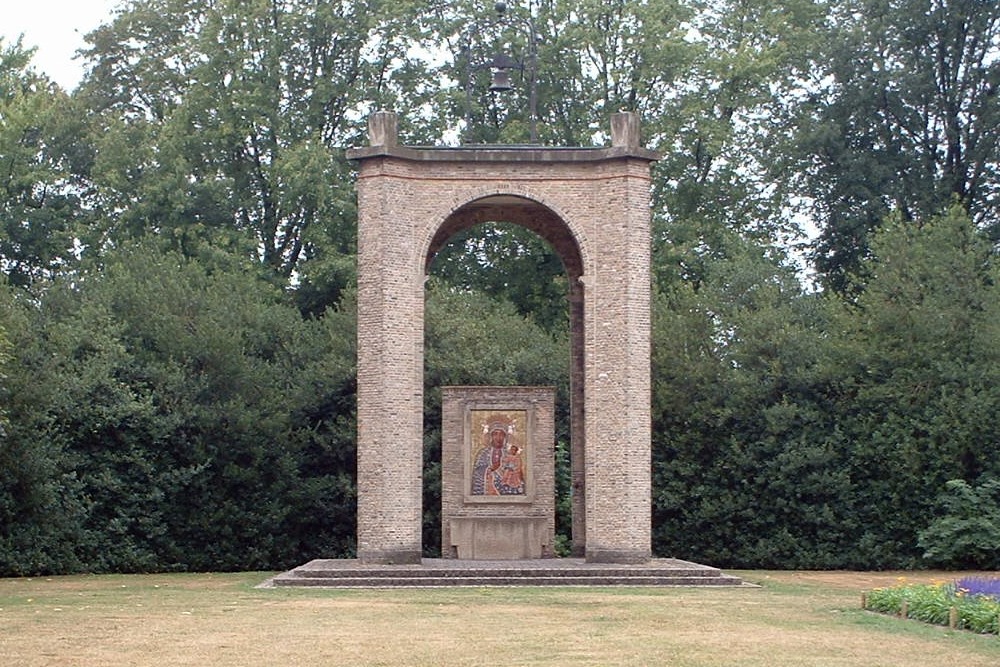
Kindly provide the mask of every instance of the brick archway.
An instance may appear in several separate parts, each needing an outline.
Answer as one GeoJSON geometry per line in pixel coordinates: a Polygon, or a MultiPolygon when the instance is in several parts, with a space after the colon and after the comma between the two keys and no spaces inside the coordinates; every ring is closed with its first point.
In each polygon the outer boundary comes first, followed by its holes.
{"type": "Polygon", "coordinates": [[[584,556],[586,541],[586,474],[584,439],[584,347],[583,308],[584,300],[582,276],[587,262],[582,251],[587,242],[581,230],[571,228],[566,219],[548,205],[527,194],[524,187],[518,194],[512,194],[508,184],[503,192],[489,191],[454,209],[436,230],[427,245],[425,272],[429,273],[434,257],[452,236],[475,225],[494,222],[506,222],[519,225],[535,233],[547,242],[560,258],[567,274],[571,349],[570,374],[570,452],[572,495],[572,539],[574,556],[584,556]]]}
{"type": "Polygon", "coordinates": [[[657,156],[639,146],[637,115],[617,113],[612,119],[612,148],[587,149],[488,147],[448,149],[398,146],[395,114],[380,112],[368,123],[371,146],[347,152],[360,166],[358,182],[358,559],[373,563],[418,563],[421,557],[424,276],[433,256],[454,233],[481,222],[510,222],[527,227],[550,242],[565,264],[570,284],[572,355],[571,456],[574,467],[574,548],[590,562],[644,562],[650,559],[650,374],[649,165],[657,156]]]}
{"type": "Polygon", "coordinates": [[[449,239],[456,234],[478,224],[497,222],[509,222],[523,227],[535,233],[551,245],[562,261],[570,280],[574,280],[583,274],[584,259],[582,253],[582,245],[579,239],[580,232],[570,228],[566,219],[547,205],[524,192],[512,193],[508,190],[482,194],[451,211],[427,243],[426,266],[428,270],[435,256],[449,239]]]}

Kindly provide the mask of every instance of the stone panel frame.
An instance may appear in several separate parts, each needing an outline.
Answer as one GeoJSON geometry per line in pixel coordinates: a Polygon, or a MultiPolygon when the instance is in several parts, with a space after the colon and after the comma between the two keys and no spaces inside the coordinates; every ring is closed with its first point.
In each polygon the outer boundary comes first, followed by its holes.
{"type": "Polygon", "coordinates": [[[424,279],[435,253],[451,235],[480,222],[505,221],[526,226],[550,242],[564,262],[570,283],[571,349],[571,457],[573,469],[574,550],[592,562],[644,562],[650,559],[650,165],[658,156],[640,146],[638,115],[628,112],[612,116],[611,148],[473,147],[449,149],[398,146],[395,114],[379,111],[369,121],[370,147],[348,150],[348,157],[358,162],[358,559],[374,563],[416,563],[421,559],[424,279]]]}
{"type": "MultiPolygon", "coordinates": [[[[518,402],[514,398],[500,402],[477,405],[467,405],[463,411],[463,426],[460,439],[462,466],[454,471],[462,475],[463,502],[467,505],[521,504],[530,505],[536,498],[538,470],[544,463],[545,449],[536,438],[538,434],[535,412],[531,406],[514,405],[518,402]],[[475,493],[477,456],[480,452],[486,431],[478,424],[497,414],[509,417],[517,426],[517,433],[511,434],[519,439],[514,445],[519,447],[525,463],[523,474],[523,489],[519,494],[505,495],[490,495],[484,492],[475,493]]],[[[445,441],[451,434],[442,433],[442,449],[445,441]]]]}
{"type": "Polygon", "coordinates": [[[443,558],[462,557],[461,549],[470,549],[470,557],[477,559],[539,558],[553,555],[555,528],[555,502],[554,485],[555,389],[551,387],[459,387],[442,387],[442,497],[441,520],[443,558]],[[516,424],[517,436],[514,443],[525,447],[526,490],[523,495],[483,495],[470,492],[474,476],[472,461],[483,440],[481,419],[498,414],[515,416],[521,422],[516,424]],[[493,524],[491,532],[507,536],[498,552],[471,548],[469,536],[456,536],[452,528],[461,523],[469,531],[493,524]]]}

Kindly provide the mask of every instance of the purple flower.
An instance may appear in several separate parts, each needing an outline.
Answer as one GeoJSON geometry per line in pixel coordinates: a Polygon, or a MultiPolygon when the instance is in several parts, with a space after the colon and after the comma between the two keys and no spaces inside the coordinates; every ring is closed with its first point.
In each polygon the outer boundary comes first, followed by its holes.
{"type": "Polygon", "coordinates": [[[954,583],[955,590],[969,596],[979,596],[990,597],[1000,601],[1000,578],[993,577],[973,576],[961,578],[954,583]]]}

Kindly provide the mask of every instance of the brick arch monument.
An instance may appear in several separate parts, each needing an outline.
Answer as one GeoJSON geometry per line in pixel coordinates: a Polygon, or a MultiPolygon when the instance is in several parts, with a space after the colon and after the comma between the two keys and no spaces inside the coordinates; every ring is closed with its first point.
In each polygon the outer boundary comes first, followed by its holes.
{"type": "Polygon", "coordinates": [[[509,222],[527,227],[549,242],[562,259],[570,285],[571,349],[571,460],[573,480],[573,540],[575,553],[590,562],[644,563],[650,559],[650,166],[657,154],[640,147],[638,115],[622,112],[611,117],[611,148],[568,148],[496,146],[449,148],[408,147],[397,144],[396,114],[379,111],[369,121],[370,146],[348,151],[348,157],[358,162],[358,560],[370,563],[420,563],[422,550],[423,364],[424,281],[434,256],[454,233],[484,222],[509,222]]]}

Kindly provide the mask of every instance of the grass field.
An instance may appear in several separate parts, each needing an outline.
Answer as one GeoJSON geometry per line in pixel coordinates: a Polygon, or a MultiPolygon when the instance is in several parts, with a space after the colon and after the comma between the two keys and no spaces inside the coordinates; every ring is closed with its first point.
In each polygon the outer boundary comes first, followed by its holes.
{"type": "MultiPolygon", "coordinates": [[[[267,573],[120,576],[82,576],[0,580],[0,664],[6,667],[130,665],[238,667],[320,665],[478,665],[494,667],[520,665],[656,665],[679,667],[885,666],[890,667],[994,666],[1000,664],[1000,637],[972,635],[861,611],[860,591],[898,583],[897,574],[762,572],[738,572],[760,589],[502,588],[350,591],[255,588],[268,577],[267,573]]],[[[952,579],[955,575],[923,573],[907,576],[909,581],[952,579]]]]}

